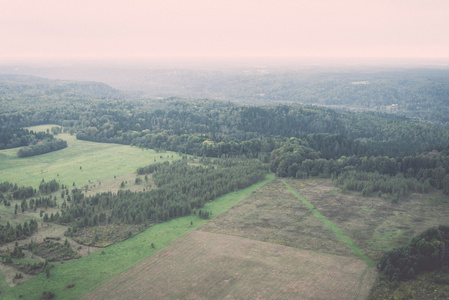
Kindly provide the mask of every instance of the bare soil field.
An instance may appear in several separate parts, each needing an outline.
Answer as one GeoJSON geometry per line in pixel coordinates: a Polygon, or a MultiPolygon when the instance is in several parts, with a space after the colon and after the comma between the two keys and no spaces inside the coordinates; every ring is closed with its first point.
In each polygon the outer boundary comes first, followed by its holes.
{"type": "Polygon", "coordinates": [[[444,195],[439,191],[434,191],[428,194],[412,194],[400,200],[398,204],[392,204],[390,200],[380,197],[363,197],[356,193],[342,193],[329,179],[290,180],[286,179],[289,185],[312,204],[326,217],[336,225],[367,255],[374,260],[378,260],[384,252],[406,244],[414,236],[433,226],[437,226],[441,224],[449,225],[447,214],[449,210],[449,197],[444,195]]]}
{"type": "Polygon", "coordinates": [[[356,258],[318,253],[286,246],[258,241],[240,237],[195,230],[98,288],[87,295],[82,299],[269,299],[365,299],[375,278],[375,271],[367,268],[364,262],[356,258]]]}
{"type": "Polygon", "coordinates": [[[239,236],[261,241],[284,245],[296,248],[352,257],[356,257],[349,247],[343,243],[319,220],[313,214],[301,201],[288,191],[282,182],[274,180],[259,189],[233,207],[228,211],[201,226],[200,230],[239,236]]]}

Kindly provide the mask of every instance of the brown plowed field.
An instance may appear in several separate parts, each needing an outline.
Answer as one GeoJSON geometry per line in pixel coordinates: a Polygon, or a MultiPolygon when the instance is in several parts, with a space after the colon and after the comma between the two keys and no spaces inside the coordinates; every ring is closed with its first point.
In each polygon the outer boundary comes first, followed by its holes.
{"type": "Polygon", "coordinates": [[[364,262],[355,258],[321,253],[234,236],[195,230],[123,273],[86,295],[83,299],[346,299],[365,299],[375,277],[375,271],[371,268],[364,277],[364,272],[367,268],[364,262]]]}

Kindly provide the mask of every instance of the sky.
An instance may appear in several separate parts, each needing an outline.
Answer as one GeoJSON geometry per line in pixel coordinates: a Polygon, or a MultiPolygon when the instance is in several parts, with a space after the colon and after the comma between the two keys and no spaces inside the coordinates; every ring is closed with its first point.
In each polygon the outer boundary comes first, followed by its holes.
{"type": "Polygon", "coordinates": [[[449,0],[188,0],[13,0],[0,0],[0,60],[28,59],[91,58],[204,57],[350,57],[358,58],[372,57],[441,59],[449,57],[449,0]]]}

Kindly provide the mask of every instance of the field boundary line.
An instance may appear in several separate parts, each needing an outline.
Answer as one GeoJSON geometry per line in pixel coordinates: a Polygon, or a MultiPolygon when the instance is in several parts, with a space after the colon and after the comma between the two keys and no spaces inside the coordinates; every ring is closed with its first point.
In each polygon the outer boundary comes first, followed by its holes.
{"type": "Polygon", "coordinates": [[[370,267],[374,267],[374,262],[362,252],[358,246],[354,244],[350,238],[339,228],[332,222],[319,212],[313,205],[300,195],[287,183],[284,180],[280,179],[291,193],[300,200],[312,211],[313,215],[327,226],[343,243],[347,244],[350,249],[362,260],[370,267]]]}
{"type": "Polygon", "coordinates": [[[370,268],[370,266],[367,266],[367,267],[363,272],[361,276],[359,281],[357,293],[355,297],[354,296],[354,300],[356,300],[358,299],[361,292],[362,286],[365,279],[366,275],[368,272],[370,268]]]}

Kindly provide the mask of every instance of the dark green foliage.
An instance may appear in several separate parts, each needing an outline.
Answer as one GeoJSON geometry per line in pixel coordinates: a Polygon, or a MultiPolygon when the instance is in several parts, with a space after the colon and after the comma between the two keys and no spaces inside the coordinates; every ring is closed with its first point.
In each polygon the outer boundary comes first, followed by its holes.
{"type": "Polygon", "coordinates": [[[58,242],[54,242],[53,240],[47,238],[41,243],[31,243],[27,245],[27,249],[36,255],[42,257],[48,261],[57,261],[74,259],[80,257],[78,253],[72,249],[70,244],[66,238],[64,245],[58,242]]]}
{"type": "Polygon", "coordinates": [[[71,228],[67,233],[68,237],[79,228],[96,226],[107,222],[115,222],[129,224],[145,224],[166,221],[174,218],[191,214],[192,210],[203,207],[206,202],[211,201],[222,195],[248,186],[265,178],[267,171],[266,166],[256,160],[237,161],[231,160],[215,160],[201,166],[193,166],[184,161],[160,164],[153,174],[153,179],[159,188],[144,192],[132,192],[128,190],[120,190],[117,194],[103,193],[88,197],[81,197],[79,201],[73,201],[66,209],[62,210],[56,222],[67,224],[71,224],[71,228]]]}
{"type": "Polygon", "coordinates": [[[384,254],[380,261],[379,268],[383,275],[391,281],[397,281],[411,279],[422,271],[429,271],[447,268],[449,264],[449,226],[442,226],[431,228],[414,238],[408,246],[395,249],[384,254]]]}
{"type": "Polygon", "coordinates": [[[29,263],[15,263],[14,266],[16,268],[20,271],[26,274],[31,275],[36,275],[42,272],[44,272],[45,266],[45,262],[41,262],[34,262],[33,264],[29,263]]]}
{"type": "MultiPolygon", "coordinates": [[[[54,298],[55,296],[54,292],[50,291],[44,291],[41,296],[40,299],[41,300],[50,300],[54,298]]],[[[48,274],[47,279],[49,276],[48,274]]]]}
{"type": "Polygon", "coordinates": [[[36,144],[40,141],[45,140],[50,140],[54,137],[50,134],[42,132],[35,132],[20,128],[16,127],[6,127],[0,126],[0,149],[5,149],[31,145],[36,144]]]}
{"type": "Polygon", "coordinates": [[[49,194],[58,190],[59,190],[59,184],[56,180],[52,180],[49,182],[41,182],[39,186],[39,191],[43,194],[49,194]]]}
{"type": "Polygon", "coordinates": [[[270,158],[271,162],[270,169],[279,176],[302,178],[310,176],[339,177],[338,183],[348,189],[362,191],[364,195],[379,191],[402,196],[410,191],[422,193],[429,191],[430,186],[440,189],[449,194],[449,150],[426,152],[403,157],[373,156],[368,157],[352,156],[343,156],[335,160],[321,158],[319,153],[308,147],[308,143],[303,140],[292,138],[281,147],[273,151],[270,158]]]}
{"type": "Polygon", "coordinates": [[[411,192],[427,193],[430,189],[430,185],[428,181],[422,182],[419,181],[414,178],[405,178],[401,173],[394,176],[380,174],[376,172],[372,173],[368,172],[360,172],[354,171],[349,171],[339,174],[336,183],[344,189],[361,192],[363,196],[368,196],[374,193],[379,193],[395,195],[397,199],[411,192]]]}
{"type": "Polygon", "coordinates": [[[20,187],[16,184],[14,184],[10,183],[6,181],[1,183],[0,184],[0,199],[5,199],[9,196],[7,195],[12,195],[12,198],[15,199],[19,200],[27,198],[34,196],[36,192],[31,186],[27,187],[24,186],[20,187]]]}
{"type": "Polygon", "coordinates": [[[342,155],[401,155],[426,149],[433,146],[445,146],[445,140],[449,140],[449,134],[436,127],[416,122],[400,116],[368,112],[364,113],[356,113],[344,111],[336,111],[320,107],[292,105],[284,105],[260,107],[244,107],[227,103],[200,101],[193,103],[177,100],[164,102],[160,110],[150,111],[135,110],[133,116],[117,110],[113,116],[109,111],[108,118],[110,126],[103,126],[105,119],[101,122],[99,117],[96,124],[91,122],[90,127],[84,128],[77,134],[77,138],[85,140],[131,144],[146,148],[163,149],[204,156],[215,157],[244,155],[256,158],[259,154],[268,153],[274,149],[275,138],[280,137],[306,138],[311,147],[320,152],[323,158],[336,158],[342,155]],[[135,119],[139,119],[139,125],[137,128],[135,119]]]}
{"type": "Polygon", "coordinates": [[[38,227],[37,221],[33,219],[28,222],[26,221],[22,224],[18,223],[15,227],[11,226],[9,222],[7,222],[6,226],[2,225],[0,225],[0,244],[1,244],[24,238],[28,236],[30,236],[35,232],[37,231],[38,227]]]}
{"type": "Polygon", "coordinates": [[[34,145],[31,145],[24,148],[21,148],[17,153],[18,157],[26,157],[38,155],[55,151],[63,149],[67,147],[67,142],[63,140],[59,139],[54,139],[50,140],[45,140],[34,145]]]}
{"type": "Polygon", "coordinates": [[[198,216],[202,219],[209,219],[210,215],[210,212],[205,210],[201,210],[201,208],[198,212],[198,216]]]}
{"type": "Polygon", "coordinates": [[[443,193],[447,195],[449,195],[449,173],[447,174],[446,174],[442,182],[443,189],[443,193]]]}
{"type": "Polygon", "coordinates": [[[16,244],[13,251],[10,254],[11,257],[14,258],[21,258],[25,256],[25,255],[22,250],[23,250],[22,247],[18,246],[16,241],[16,244]]]}

